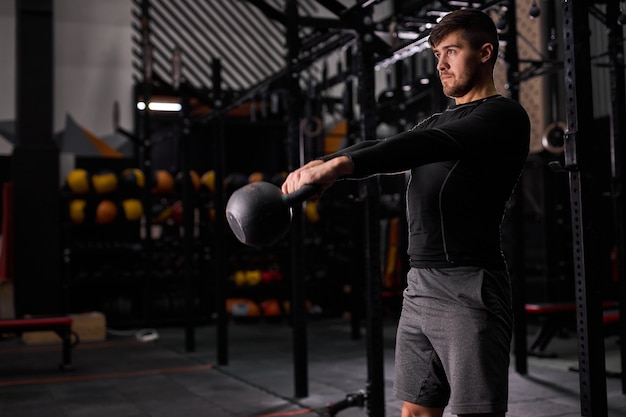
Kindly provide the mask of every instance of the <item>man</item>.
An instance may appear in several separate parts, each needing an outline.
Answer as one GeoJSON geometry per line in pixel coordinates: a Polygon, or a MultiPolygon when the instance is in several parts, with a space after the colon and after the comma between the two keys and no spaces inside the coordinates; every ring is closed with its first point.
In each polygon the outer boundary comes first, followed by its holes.
{"type": "Polygon", "coordinates": [[[410,171],[406,200],[409,237],[408,252],[410,264],[396,340],[394,393],[403,402],[402,417],[441,416],[448,405],[451,413],[463,416],[504,416],[507,410],[509,353],[512,331],[511,286],[501,245],[501,225],[507,203],[521,174],[529,149],[530,123],[526,112],[517,102],[498,94],[494,85],[493,72],[498,50],[498,35],[493,21],[482,11],[465,9],[448,13],[432,30],[429,41],[437,61],[437,68],[445,94],[454,99],[454,104],[441,113],[434,114],[412,129],[383,140],[367,140],[328,156],[311,162],[289,174],[282,187],[283,193],[290,193],[309,183],[318,184],[322,192],[340,178],[362,178],[377,174],[410,171]]]}

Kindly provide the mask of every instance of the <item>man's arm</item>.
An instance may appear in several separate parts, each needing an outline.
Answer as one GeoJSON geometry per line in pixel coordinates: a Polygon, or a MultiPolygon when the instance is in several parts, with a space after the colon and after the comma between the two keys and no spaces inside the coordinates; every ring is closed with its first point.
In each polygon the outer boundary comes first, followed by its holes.
{"type": "Polygon", "coordinates": [[[353,172],[353,166],[351,158],[345,155],[341,155],[325,161],[321,160],[314,160],[299,168],[290,173],[285,180],[282,186],[282,192],[288,194],[297,190],[307,184],[316,184],[320,186],[320,191],[317,195],[318,199],[324,191],[334,184],[337,179],[349,175],[353,172]]]}

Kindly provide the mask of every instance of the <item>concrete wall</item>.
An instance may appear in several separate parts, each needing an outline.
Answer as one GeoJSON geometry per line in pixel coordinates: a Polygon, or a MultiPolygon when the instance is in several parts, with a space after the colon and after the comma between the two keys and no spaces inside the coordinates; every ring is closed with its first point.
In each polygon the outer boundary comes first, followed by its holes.
{"type": "MultiPolygon", "coordinates": [[[[112,108],[115,101],[120,103],[120,120],[122,127],[132,128],[131,10],[131,0],[54,0],[54,131],[58,132],[64,129],[66,114],[71,114],[78,123],[98,135],[106,135],[112,132],[112,108]]],[[[1,0],[0,5],[0,121],[15,120],[15,16],[16,0],[1,0]]],[[[7,152],[7,145],[0,142],[0,154],[7,152]]]]}

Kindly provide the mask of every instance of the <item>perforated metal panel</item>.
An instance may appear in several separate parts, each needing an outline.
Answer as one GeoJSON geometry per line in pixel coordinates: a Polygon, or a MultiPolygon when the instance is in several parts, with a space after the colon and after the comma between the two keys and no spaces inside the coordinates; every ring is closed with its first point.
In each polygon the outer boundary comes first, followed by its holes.
{"type": "MultiPolygon", "coordinates": [[[[530,149],[531,153],[541,152],[543,148],[541,141],[545,128],[552,122],[547,120],[547,113],[546,104],[548,99],[547,88],[547,80],[545,76],[536,76],[521,82],[519,100],[528,112],[531,123],[531,138],[530,149]]],[[[518,40],[518,47],[520,62],[520,71],[524,72],[531,64],[522,62],[526,60],[540,60],[545,49],[546,35],[542,32],[542,18],[533,19],[529,18],[530,1],[518,1],[516,4],[518,40]]]]}

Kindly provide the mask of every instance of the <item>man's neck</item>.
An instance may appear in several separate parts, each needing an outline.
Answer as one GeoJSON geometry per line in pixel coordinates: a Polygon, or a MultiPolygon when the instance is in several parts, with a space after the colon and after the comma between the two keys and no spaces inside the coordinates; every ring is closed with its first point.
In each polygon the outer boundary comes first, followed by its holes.
{"type": "Polygon", "coordinates": [[[475,87],[462,97],[455,97],[455,105],[465,104],[474,101],[482,99],[488,97],[493,96],[498,94],[498,92],[492,79],[491,81],[481,86],[477,86],[475,87]]]}

